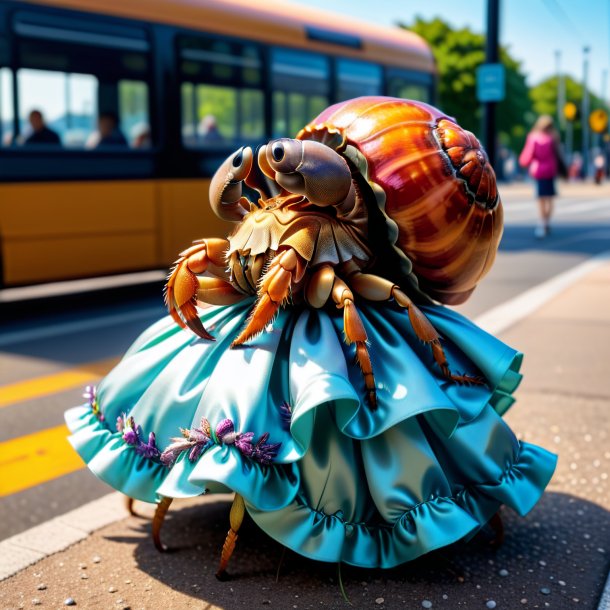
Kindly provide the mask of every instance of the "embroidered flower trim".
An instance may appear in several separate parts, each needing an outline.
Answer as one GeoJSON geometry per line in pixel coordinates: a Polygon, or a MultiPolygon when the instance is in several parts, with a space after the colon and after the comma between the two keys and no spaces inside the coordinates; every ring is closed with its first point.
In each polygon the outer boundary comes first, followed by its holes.
{"type": "Polygon", "coordinates": [[[182,453],[188,452],[188,459],[192,462],[196,461],[211,445],[234,445],[243,456],[261,464],[270,464],[275,458],[282,443],[267,443],[269,433],[265,433],[254,443],[254,432],[239,433],[235,431],[233,420],[227,419],[220,422],[213,431],[207,418],[202,418],[200,428],[181,429],[182,437],[171,438],[172,442],[163,452],[160,457],[161,462],[170,469],[182,453]]]}
{"type": "Polygon", "coordinates": [[[136,424],[132,416],[128,417],[124,414],[117,418],[116,425],[117,431],[122,434],[122,438],[126,444],[134,447],[136,454],[149,459],[158,459],[161,454],[156,445],[156,438],[154,432],[150,432],[147,443],[142,440],[143,434],[141,427],[136,424]]]}
{"type": "Polygon", "coordinates": [[[87,399],[93,413],[100,422],[103,422],[105,419],[97,400],[97,393],[96,386],[87,385],[83,394],[83,397],[87,399]]]}
{"type": "Polygon", "coordinates": [[[290,430],[292,415],[292,409],[289,403],[285,401],[278,407],[282,428],[286,431],[290,430]]]}
{"type": "MultiPolygon", "coordinates": [[[[235,431],[234,422],[230,419],[222,420],[213,431],[207,418],[202,418],[199,428],[181,429],[182,437],[171,438],[172,443],[162,452],[157,448],[155,432],[150,432],[147,443],[143,440],[144,434],[141,427],[135,423],[134,417],[124,414],[116,419],[116,429],[126,444],[133,447],[137,455],[160,462],[170,469],[182,453],[188,451],[188,459],[194,463],[211,445],[234,445],[243,456],[261,464],[268,465],[275,459],[282,443],[268,443],[269,433],[265,432],[254,443],[254,432],[239,433],[235,431]]],[[[83,395],[88,401],[92,412],[100,422],[106,421],[99,405],[95,386],[87,386],[83,395]]],[[[292,414],[291,406],[285,401],[278,408],[283,429],[289,430],[292,414]]]]}

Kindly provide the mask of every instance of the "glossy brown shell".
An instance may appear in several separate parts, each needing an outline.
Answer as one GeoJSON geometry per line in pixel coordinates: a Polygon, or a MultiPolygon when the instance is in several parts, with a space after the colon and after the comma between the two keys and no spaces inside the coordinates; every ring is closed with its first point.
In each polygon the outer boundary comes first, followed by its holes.
{"type": "Polygon", "coordinates": [[[495,175],[480,144],[473,134],[459,127],[454,120],[433,107],[424,103],[396,98],[378,97],[361,97],[329,107],[299,133],[297,138],[322,140],[353,161],[354,148],[366,159],[366,179],[382,194],[376,198],[386,217],[390,237],[396,249],[410,261],[421,290],[434,299],[447,304],[456,304],[465,301],[493,263],[502,233],[503,213],[497,190],[495,175]]]}

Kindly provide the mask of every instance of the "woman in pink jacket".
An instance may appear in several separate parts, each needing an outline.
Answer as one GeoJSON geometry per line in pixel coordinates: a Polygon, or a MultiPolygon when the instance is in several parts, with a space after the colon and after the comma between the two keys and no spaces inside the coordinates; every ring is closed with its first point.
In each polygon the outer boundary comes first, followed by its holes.
{"type": "Polygon", "coordinates": [[[553,198],[556,194],[555,185],[555,178],[558,173],[558,155],[559,137],[554,127],[552,116],[547,115],[541,115],[528,135],[524,148],[519,157],[519,162],[522,167],[529,167],[529,173],[537,181],[537,192],[539,204],[540,221],[535,231],[536,237],[541,238],[545,237],[549,231],[549,225],[553,210],[553,198]]]}

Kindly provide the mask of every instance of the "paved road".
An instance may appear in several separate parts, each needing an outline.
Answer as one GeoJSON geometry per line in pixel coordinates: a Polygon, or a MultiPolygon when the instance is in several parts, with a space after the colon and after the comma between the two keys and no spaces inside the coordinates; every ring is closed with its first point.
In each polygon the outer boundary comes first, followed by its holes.
{"type": "MultiPolygon", "coordinates": [[[[0,540],[107,493],[108,488],[83,469],[82,464],[65,439],[62,414],[67,407],[81,403],[82,386],[99,378],[125,350],[139,333],[164,313],[160,296],[148,295],[141,297],[130,296],[125,302],[101,303],[73,308],[70,299],[65,299],[60,309],[49,312],[42,301],[38,314],[0,321],[0,540]]],[[[559,203],[552,235],[544,241],[535,240],[533,233],[536,216],[530,186],[506,187],[503,195],[506,213],[506,229],[496,266],[469,302],[459,309],[471,318],[537,284],[558,274],[599,252],[610,249],[610,186],[565,186],[559,203]]]]}

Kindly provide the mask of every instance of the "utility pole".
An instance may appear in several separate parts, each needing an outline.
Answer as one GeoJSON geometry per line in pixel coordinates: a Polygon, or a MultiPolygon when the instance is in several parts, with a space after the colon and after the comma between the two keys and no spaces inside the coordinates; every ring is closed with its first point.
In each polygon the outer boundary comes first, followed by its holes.
{"type": "Polygon", "coordinates": [[[586,46],[583,49],[583,93],[581,117],[582,137],[582,155],[583,159],[582,172],[584,178],[588,178],[589,168],[589,103],[588,80],[588,68],[590,47],[586,46]]]}
{"type": "Polygon", "coordinates": [[[557,96],[557,112],[558,124],[561,129],[565,129],[566,123],[564,112],[564,108],[566,100],[565,91],[565,78],[561,71],[561,50],[555,50],[556,66],[556,70],[558,83],[557,96]]]}
{"type": "MultiPolygon", "coordinates": [[[[488,0],[487,5],[487,18],[486,41],[485,53],[486,57],[485,62],[488,64],[494,64],[499,62],[499,4],[500,0],[488,0]]],[[[496,136],[496,102],[485,102],[483,105],[483,142],[492,168],[495,164],[496,158],[497,139],[496,136]]]]}

